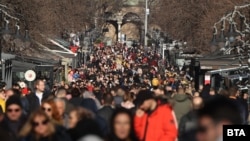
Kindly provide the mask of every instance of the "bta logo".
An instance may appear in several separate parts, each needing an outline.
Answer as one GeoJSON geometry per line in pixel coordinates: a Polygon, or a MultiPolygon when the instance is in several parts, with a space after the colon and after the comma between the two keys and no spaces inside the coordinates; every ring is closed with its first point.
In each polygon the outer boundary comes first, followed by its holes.
{"type": "Polygon", "coordinates": [[[246,136],[245,131],[242,129],[227,129],[227,136],[246,136]]]}

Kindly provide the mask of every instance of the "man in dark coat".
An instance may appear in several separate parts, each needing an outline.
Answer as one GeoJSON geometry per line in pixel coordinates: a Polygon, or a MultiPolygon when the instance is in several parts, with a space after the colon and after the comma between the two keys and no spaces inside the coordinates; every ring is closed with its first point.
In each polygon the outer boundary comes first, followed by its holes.
{"type": "Polygon", "coordinates": [[[103,136],[101,131],[99,127],[100,127],[98,123],[94,120],[93,119],[89,119],[85,118],[87,119],[80,120],[77,124],[75,128],[71,129],[68,130],[68,133],[73,141],[77,141],[81,138],[87,135],[96,135],[101,137],[103,136]]]}
{"type": "Polygon", "coordinates": [[[97,114],[106,120],[106,121],[109,127],[111,124],[110,125],[110,120],[114,110],[112,106],[113,106],[114,102],[113,96],[111,94],[108,94],[104,95],[102,100],[103,106],[102,108],[98,110],[97,114]]]}
{"type": "Polygon", "coordinates": [[[89,98],[85,99],[84,98],[81,104],[81,106],[89,110],[95,114],[95,120],[98,124],[102,133],[103,136],[106,136],[108,133],[108,126],[105,119],[98,115],[97,112],[97,106],[94,100],[89,98]]]}
{"type": "Polygon", "coordinates": [[[247,109],[245,109],[243,101],[242,101],[238,99],[239,91],[237,87],[238,86],[234,86],[230,88],[229,91],[229,97],[232,102],[233,102],[240,112],[240,116],[241,114],[243,124],[246,124],[248,119],[246,117],[248,111],[245,110],[247,109]]]}
{"type": "MultiPolygon", "coordinates": [[[[26,121],[26,118],[23,116],[22,111],[22,104],[20,98],[17,96],[11,96],[6,102],[6,116],[5,116],[3,121],[0,124],[0,130],[3,129],[3,133],[2,131],[0,131],[2,135],[0,136],[4,135],[4,138],[7,138],[8,141],[17,141],[18,139],[18,134],[23,125],[26,121]]],[[[1,139],[2,141],[2,138],[1,139]]]]}
{"type": "Polygon", "coordinates": [[[27,99],[29,103],[29,108],[30,106],[29,110],[31,110],[28,112],[31,112],[39,108],[43,100],[45,100],[49,98],[50,94],[46,93],[45,92],[45,82],[42,80],[36,80],[35,85],[35,92],[28,95],[27,98],[27,99]]]}
{"type": "Polygon", "coordinates": [[[197,126],[197,121],[198,116],[197,114],[198,110],[203,106],[203,99],[200,97],[194,97],[192,100],[192,110],[183,116],[180,121],[179,126],[179,136],[178,134],[179,138],[178,141],[196,141],[195,137],[196,131],[195,133],[197,126]]]}

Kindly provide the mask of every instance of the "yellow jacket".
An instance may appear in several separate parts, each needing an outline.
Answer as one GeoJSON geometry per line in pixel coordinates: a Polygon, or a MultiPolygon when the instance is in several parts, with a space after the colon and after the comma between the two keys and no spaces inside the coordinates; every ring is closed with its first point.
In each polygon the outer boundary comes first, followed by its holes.
{"type": "Polygon", "coordinates": [[[4,113],[5,113],[5,109],[6,103],[3,99],[0,99],[0,105],[4,113]]]}

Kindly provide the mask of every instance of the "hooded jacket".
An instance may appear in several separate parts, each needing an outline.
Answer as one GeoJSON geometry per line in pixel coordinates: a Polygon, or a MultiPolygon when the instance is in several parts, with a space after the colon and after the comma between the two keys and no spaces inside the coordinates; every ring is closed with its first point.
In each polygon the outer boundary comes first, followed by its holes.
{"type": "Polygon", "coordinates": [[[146,114],[146,113],[141,117],[135,116],[135,120],[134,122],[136,134],[140,140],[145,141],[175,141],[177,138],[177,129],[176,120],[172,110],[170,106],[166,105],[160,105],[162,106],[158,106],[151,114],[146,114]]]}
{"type": "Polygon", "coordinates": [[[176,115],[176,117],[179,125],[180,120],[183,116],[184,115],[188,113],[192,108],[192,101],[190,100],[188,95],[184,94],[177,94],[173,96],[173,108],[176,115]]]}

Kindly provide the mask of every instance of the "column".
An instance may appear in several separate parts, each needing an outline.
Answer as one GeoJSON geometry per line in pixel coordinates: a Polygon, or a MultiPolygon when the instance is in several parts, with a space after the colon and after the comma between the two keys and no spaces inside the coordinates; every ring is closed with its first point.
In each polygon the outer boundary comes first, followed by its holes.
{"type": "Polygon", "coordinates": [[[211,76],[211,88],[214,88],[215,86],[215,76],[211,76]]]}
{"type": "Polygon", "coordinates": [[[122,22],[120,18],[117,22],[118,26],[118,42],[121,42],[121,26],[122,22]]]}
{"type": "Polygon", "coordinates": [[[84,64],[87,65],[87,52],[85,50],[84,55],[84,64]]]}
{"type": "Polygon", "coordinates": [[[1,62],[2,76],[2,81],[5,81],[5,60],[2,59],[1,62]]]}

